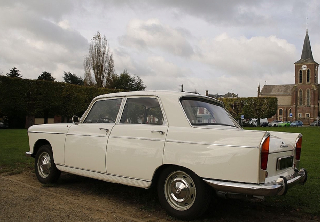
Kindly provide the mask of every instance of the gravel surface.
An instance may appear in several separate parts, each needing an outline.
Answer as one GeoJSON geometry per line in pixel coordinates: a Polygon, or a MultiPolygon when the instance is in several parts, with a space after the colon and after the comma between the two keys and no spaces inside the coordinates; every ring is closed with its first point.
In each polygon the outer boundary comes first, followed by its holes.
{"type": "MultiPolygon", "coordinates": [[[[57,184],[51,185],[44,185],[38,182],[33,172],[25,172],[25,173],[13,175],[0,174],[0,222],[21,221],[131,221],[180,221],[167,215],[159,204],[154,190],[147,190],[115,184],[105,182],[63,173],[62,174],[57,184]]],[[[215,221],[219,222],[224,221],[273,221],[277,220],[284,221],[319,221],[318,217],[303,216],[295,212],[282,212],[277,209],[270,207],[267,208],[260,203],[254,203],[241,200],[220,200],[214,202],[207,213],[199,221],[215,221]]]]}

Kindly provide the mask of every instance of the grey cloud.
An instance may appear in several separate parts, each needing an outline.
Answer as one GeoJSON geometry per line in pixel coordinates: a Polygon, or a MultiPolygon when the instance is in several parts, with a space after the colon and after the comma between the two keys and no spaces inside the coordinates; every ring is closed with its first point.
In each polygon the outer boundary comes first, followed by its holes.
{"type": "Polygon", "coordinates": [[[82,66],[84,56],[88,49],[88,41],[77,31],[70,29],[64,29],[57,24],[62,19],[64,14],[70,12],[71,8],[71,1],[49,1],[11,1],[5,5],[1,1],[0,6],[0,25],[2,28],[0,31],[1,54],[0,61],[1,70],[7,71],[14,66],[18,67],[25,78],[35,78],[44,70],[52,73],[59,80],[63,74],[63,70],[72,72],[79,71],[82,66]]]}
{"type": "MultiPolygon", "coordinates": [[[[22,9],[26,11],[30,11],[45,18],[50,18],[56,20],[60,20],[63,15],[67,14],[73,10],[74,6],[74,1],[68,0],[43,1],[33,0],[21,0],[7,1],[3,0],[5,1],[0,1],[0,7],[3,8],[18,8],[22,9]]],[[[17,15],[16,13],[15,16],[17,15]]]]}
{"type": "Polygon", "coordinates": [[[147,49],[147,45],[145,41],[146,40],[136,38],[132,36],[124,35],[125,36],[120,36],[118,39],[120,43],[121,44],[125,46],[131,46],[135,47],[139,49],[147,49]]]}
{"type": "Polygon", "coordinates": [[[151,50],[152,48],[156,48],[179,56],[187,57],[191,56],[194,52],[193,48],[189,42],[187,38],[191,36],[189,32],[181,28],[175,29],[176,28],[167,27],[158,22],[154,22],[150,20],[146,21],[138,21],[138,20],[134,22],[134,27],[128,26],[126,35],[119,37],[119,42],[124,45],[128,47],[132,47],[140,49],[151,50]]]}
{"type": "Polygon", "coordinates": [[[246,0],[247,1],[231,0],[218,1],[212,0],[173,0],[151,0],[147,1],[139,0],[130,0],[124,1],[114,0],[113,2],[115,6],[120,7],[127,7],[142,11],[165,9],[174,9],[176,16],[184,18],[182,17],[186,14],[205,19],[205,20],[210,23],[231,26],[246,26],[254,24],[263,24],[267,22],[268,18],[262,14],[257,13],[258,10],[264,7],[264,3],[270,1],[266,1],[246,0]]]}
{"type": "Polygon", "coordinates": [[[9,16],[14,11],[2,11],[1,16],[2,18],[0,24],[7,27],[7,29],[12,30],[24,30],[30,35],[36,39],[40,41],[47,41],[58,44],[62,45],[67,48],[71,50],[76,50],[79,48],[87,47],[88,41],[82,36],[78,32],[71,30],[66,30],[60,27],[56,24],[39,16],[29,12],[20,11],[16,16],[9,16]]]}

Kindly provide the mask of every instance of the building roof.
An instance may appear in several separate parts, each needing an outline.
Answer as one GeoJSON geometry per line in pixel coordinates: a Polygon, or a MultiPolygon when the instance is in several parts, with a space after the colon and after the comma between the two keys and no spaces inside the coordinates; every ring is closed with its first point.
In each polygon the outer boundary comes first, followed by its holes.
{"type": "Polygon", "coordinates": [[[304,41],[301,57],[301,59],[296,62],[295,63],[295,64],[306,63],[316,63],[313,58],[311,47],[310,41],[309,38],[308,31],[307,29],[306,34],[304,41]]]}
{"type": "Polygon", "coordinates": [[[295,85],[293,84],[288,84],[284,85],[264,85],[261,91],[260,95],[263,96],[291,96],[292,94],[293,89],[295,85]]]}

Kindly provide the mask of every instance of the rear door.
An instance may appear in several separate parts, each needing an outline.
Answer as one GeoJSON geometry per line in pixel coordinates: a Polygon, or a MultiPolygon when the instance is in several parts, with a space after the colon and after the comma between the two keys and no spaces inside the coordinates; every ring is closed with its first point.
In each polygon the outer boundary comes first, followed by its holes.
{"type": "Polygon", "coordinates": [[[142,179],[150,180],[156,168],[162,164],[164,146],[168,128],[160,101],[157,97],[132,97],[127,98],[120,122],[114,126],[113,130],[108,142],[107,165],[108,173],[121,176],[142,179]]]}

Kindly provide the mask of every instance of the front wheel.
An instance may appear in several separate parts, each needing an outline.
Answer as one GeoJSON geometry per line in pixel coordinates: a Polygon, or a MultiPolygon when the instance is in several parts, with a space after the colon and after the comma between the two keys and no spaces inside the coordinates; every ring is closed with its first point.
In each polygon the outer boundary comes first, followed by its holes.
{"type": "Polygon", "coordinates": [[[38,179],[40,182],[45,184],[49,183],[53,183],[57,181],[59,177],[61,172],[57,169],[53,159],[53,154],[50,145],[42,145],[39,149],[36,155],[35,160],[35,169],[36,175],[38,179]]]}
{"type": "Polygon", "coordinates": [[[159,202],[163,207],[170,215],[180,219],[187,220],[191,220],[201,216],[205,212],[209,205],[211,198],[211,191],[205,182],[190,170],[180,167],[171,167],[165,169],[161,174],[159,178],[158,188],[158,192],[159,202]]]}

